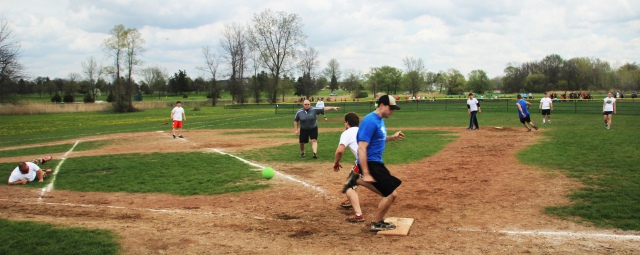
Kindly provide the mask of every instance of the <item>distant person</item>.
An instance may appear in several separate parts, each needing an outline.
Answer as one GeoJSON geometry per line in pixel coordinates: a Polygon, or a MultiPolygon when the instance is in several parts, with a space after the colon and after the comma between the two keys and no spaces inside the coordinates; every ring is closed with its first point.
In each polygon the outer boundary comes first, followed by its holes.
{"type": "MultiPolygon", "coordinates": [[[[340,162],[344,154],[345,148],[347,148],[352,152],[356,159],[358,158],[357,152],[358,148],[357,136],[359,121],[360,123],[359,117],[356,113],[352,112],[345,114],[344,119],[345,131],[341,134],[339,143],[335,153],[333,168],[334,172],[338,172],[342,166],[340,162]]],[[[346,194],[347,200],[339,204],[344,208],[353,208],[354,212],[352,216],[346,218],[345,220],[353,223],[360,222],[364,222],[365,218],[361,209],[359,201],[359,197],[356,191],[357,186],[357,181],[360,176],[360,172],[357,166],[357,161],[355,161],[344,186],[342,193],[346,194]]]]}
{"type": "Polygon", "coordinates": [[[38,165],[42,165],[51,160],[52,156],[48,156],[44,158],[38,158],[30,162],[20,162],[16,168],[12,171],[8,180],[8,184],[11,185],[26,184],[34,181],[43,182],[43,179],[52,173],[51,169],[42,170],[38,165]]]}
{"type": "Polygon", "coordinates": [[[378,101],[378,108],[373,112],[365,116],[360,124],[357,136],[358,144],[358,167],[362,173],[362,178],[358,179],[358,184],[362,185],[383,197],[378,205],[377,211],[370,227],[370,231],[382,231],[396,229],[395,225],[384,222],[384,217],[386,213],[390,208],[397,196],[396,190],[403,182],[391,174],[384,164],[382,158],[385,147],[387,141],[404,139],[404,134],[399,131],[392,136],[387,136],[387,130],[383,119],[390,117],[396,110],[401,110],[396,104],[396,99],[387,95],[382,95],[378,101]]]}
{"type": "MultiPolygon", "coordinates": [[[[325,106],[325,105],[322,99],[318,99],[318,100],[315,107],[318,108],[324,108],[325,106]]],[[[325,122],[327,119],[327,118],[324,111],[323,113],[322,113],[322,114],[324,118],[325,122]]]]}
{"type": "Polygon", "coordinates": [[[309,142],[310,138],[312,143],[313,157],[315,160],[317,157],[317,140],[318,136],[317,117],[320,113],[323,113],[327,110],[339,110],[339,107],[327,107],[319,108],[310,106],[310,100],[304,100],[303,107],[298,110],[294,118],[294,132],[299,138],[300,153],[300,157],[305,157],[305,144],[309,142]]]}
{"type": "Polygon", "coordinates": [[[544,93],[544,97],[540,100],[540,108],[542,113],[542,117],[543,123],[544,125],[547,121],[550,125],[551,121],[550,114],[553,109],[553,104],[552,100],[549,96],[548,93],[544,93]],[[546,121],[545,119],[546,116],[546,121]]]}
{"type": "Polygon", "coordinates": [[[473,93],[469,93],[468,95],[469,99],[467,100],[468,114],[470,117],[470,121],[469,125],[468,130],[473,130],[475,125],[475,130],[479,130],[479,127],[477,119],[477,114],[482,112],[481,111],[480,104],[476,98],[474,98],[474,94],[473,93]]]}
{"type": "Polygon", "coordinates": [[[612,115],[616,114],[616,98],[614,98],[612,93],[610,92],[609,91],[608,96],[609,97],[604,98],[603,111],[604,120],[606,129],[610,129],[612,120],[612,115]]]}
{"type": "Polygon", "coordinates": [[[172,109],[171,114],[171,118],[173,122],[172,128],[173,134],[173,138],[176,138],[176,129],[180,130],[179,131],[179,138],[184,138],[182,135],[183,120],[186,121],[186,117],[184,109],[181,106],[181,101],[176,101],[176,106],[172,109]]]}
{"type": "Polygon", "coordinates": [[[528,110],[531,104],[525,100],[523,98],[521,95],[517,95],[518,103],[517,101],[518,113],[520,121],[528,130],[528,132],[531,132],[531,128],[538,130],[537,126],[531,122],[530,118],[530,114],[528,110]]]}

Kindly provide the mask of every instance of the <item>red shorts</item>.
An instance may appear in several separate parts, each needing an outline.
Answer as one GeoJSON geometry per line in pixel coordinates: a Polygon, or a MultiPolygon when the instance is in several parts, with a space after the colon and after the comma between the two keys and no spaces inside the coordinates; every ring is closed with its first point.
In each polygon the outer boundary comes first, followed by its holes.
{"type": "Polygon", "coordinates": [[[174,120],[173,123],[173,128],[182,128],[182,121],[180,121],[174,120]]]}

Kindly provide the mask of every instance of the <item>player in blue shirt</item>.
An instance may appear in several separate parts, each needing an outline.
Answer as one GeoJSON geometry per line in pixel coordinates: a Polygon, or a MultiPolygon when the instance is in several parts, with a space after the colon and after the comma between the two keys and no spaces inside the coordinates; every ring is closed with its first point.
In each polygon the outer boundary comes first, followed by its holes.
{"type": "Polygon", "coordinates": [[[521,95],[517,95],[518,102],[517,100],[518,113],[520,121],[524,126],[524,127],[528,129],[528,132],[531,132],[531,128],[534,128],[535,130],[539,130],[537,126],[531,122],[530,118],[530,114],[528,110],[531,104],[525,100],[523,99],[521,95]],[[528,125],[532,126],[530,128],[528,125]]]}
{"type": "Polygon", "coordinates": [[[387,141],[404,139],[404,134],[399,131],[392,136],[387,136],[387,131],[383,119],[387,118],[393,114],[395,110],[400,110],[396,103],[394,98],[384,94],[378,101],[378,106],[375,111],[365,116],[360,124],[357,136],[358,146],[358,167],[361,171],[362,177],[358,180],[358,184],[364,186],[383,197],[378,206],[374,221],[371,224],[371,231],[379,231],[396,229],[394,225],[384,222],[384,216],[391,206],[397,196],[396,189],[401,185],[402,181],[391,175],[389,171],[385,166],[383,162],[382,157],[385,147],[387,141]]]}

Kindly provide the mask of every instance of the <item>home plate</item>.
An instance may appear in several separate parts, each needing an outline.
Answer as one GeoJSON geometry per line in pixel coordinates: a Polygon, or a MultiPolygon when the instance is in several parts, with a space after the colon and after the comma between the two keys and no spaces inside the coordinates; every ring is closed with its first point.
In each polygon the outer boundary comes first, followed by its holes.
{"type": "Polygon", "coordinates": [[[410,228],[415,219],[411,218],[406,218],[390,217],[386,219],[385,218],[385,222],[390,223],[396,225],[396,229],[392,230],[380,231],[377,232],[377,235],[384,235],[403,236],[407,236],[410,228]]]}

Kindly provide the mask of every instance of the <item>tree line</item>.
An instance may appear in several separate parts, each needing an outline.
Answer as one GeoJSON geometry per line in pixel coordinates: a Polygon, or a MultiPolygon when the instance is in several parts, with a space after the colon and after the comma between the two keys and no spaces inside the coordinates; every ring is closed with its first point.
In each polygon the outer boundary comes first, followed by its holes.
{"type": "Polygon", "coordinates": [[[108,94],[107,100],[113,103],[115,112],[135,111],[131,100],[136,94],[156,95],[160,97],[168,93],[188,97],[188,93],[206,93],[215,107],[222,91],[228,91],[235,103],[258,102],[280,102],[289,96],[310,97],[327,88],[332,91],[342,89],[347,91],[354,97],[374,97],[378,94],[409,94],[416,97],[420,93],[461,94],[467,91],[479,93],[498,91],[510,93],[557,91],[581,91],[638,90],[640,86],[640,65],[629,62],[614,68],[610,63],[596,58],[574,58],[566,60],[556,54],[549,55],[538,61],[508,64],[503,75],[489,78],[484,70],[476,69],[465,75],[455,68],[436,72],[428,71],[422,59],[408,56],[402,59],[403,68],[389,66],[371,67],[367,73],[354,69],[341,69],[339,61],[333,58],[321,70],[319,60],[319,52],[314,48],[306,45],[306,36],[303,31],[302,19],[299,15],[267,9],[258,13],[246,24],[230,23],[223,26],[219,41],[201,48],[202,65],[195,67],[206,73],[206,77],[191,78],[184,70],[179,70],[170,76],[165,68],[158,66],[142,67],[145,50],[145,40],[136,28],[127,28],[123,25],[115,25],[101,45],[111,64],[102,67],[93,56],[82,62],[82,73],[71,73],[65,78],[38,77],[29,80],[25,73],[25,67],[19,63],[20,43],[12,39],[12,31],[7,20],[0,18],[0,101],[11,101],[11,95],[35,93],[51,97],[53,101],[73,101],[76,94],[83,94],[85,102],[93,102],[100,92],[108,94]],[[140,77],[139,81],[134,80],[134,75],[140,77]]]}

